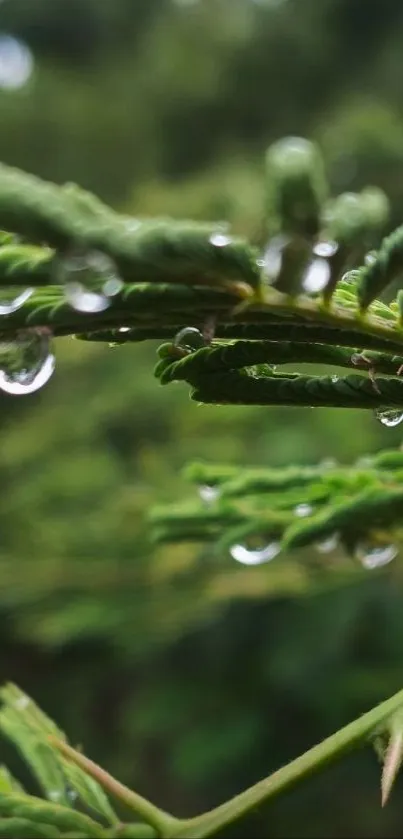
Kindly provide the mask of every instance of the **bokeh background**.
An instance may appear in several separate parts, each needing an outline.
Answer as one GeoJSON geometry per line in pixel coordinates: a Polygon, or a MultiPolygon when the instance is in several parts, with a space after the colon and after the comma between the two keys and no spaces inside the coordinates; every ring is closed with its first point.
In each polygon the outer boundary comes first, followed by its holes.
{"type": "MultiPolygon", "coordinates": [[[[214,805],[250,785],[403,686],[403,580],[399,572],[372,575],[366,571],[341,586],[330,575],[319,586],[298,574],[287,558],[270,567],[243,569],[226,556],[214,561],[194,547],[152,548],[146,516],[152,504],[183,497],[182,467],[191,459],[274,465],[311,463],[331,456],[342,463],[401,442],[401,431],[382,428],[367,412],[198,407],[190,402],[185,385],[161,390],[152,376],[155,345],[111,348],[65,339],[57,342],[58,373],[44,391],[22,399],[0,394],[0,680],[17,680],[95,760],[165,808],[185,817],[214,805]]],[[[78,182],[118,208],[137,214],[230,220],[234,230],[254,239],[260,230],[264,211],[263,154],[269,142],[289,133],[315,138],[323,152],[334,192],[375,184],[386,189],[392,201],[392,225],[401,222],[403,201],[403,5],[401,0],[66,0],[3,0],[0,4],[0,159],[51,180],[78,182]]],[[[263,837],[401,837],[403,786],[400,782],[385,812],[379,806],[379,767],[369,748],[342,761],[227,834],[263,837]]],[[[7,744],[0,744],[0,757],[25,779],[24,768],[7,744]]]]}

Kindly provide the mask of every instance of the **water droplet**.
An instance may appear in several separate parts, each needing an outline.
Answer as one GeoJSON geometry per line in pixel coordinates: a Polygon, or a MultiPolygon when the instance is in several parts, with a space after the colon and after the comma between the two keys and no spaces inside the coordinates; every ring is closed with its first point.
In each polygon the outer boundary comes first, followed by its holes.
{"type": "Polygon", "coordinates": [[[339,376],[335,374],[334,374],[332,375],[331,376],[331,382],[335,384],[339,381],[339,376]]]}
{"type": "Polygon", "coordinates": [[[102,289],[104,294],[108,297],[114,296],[119,293],[122,289],[124,285],[123,281],[118,277],[112,277],[105,281],[102,289]]]}
{"type": "Polygon", "coordinates": [[[383,425],[390,428],[396,427],[398,425],[403,421],[403,412],[399,409],[379,409],[375,411],[375,416],[378,421],[383,425]]]}
{"type": "Polygon", "coordinates": [[[53,790],[49,790],[48,795],[48,797],[51,801],[56,802],[60,801],[62,795],[60,790],[55,789],[53,790]]]}
{"type": "Polygon", "coordinates": [[[75,309],[84,313],[95,313],[103,311],[109,307],[109,300],[102,294],[98,294],[94,292],[87,291],[81,283],[70,282],[65,285],[65,297],[69,304],[75,309]]]}
{"type": "Polygon", "coordinates": [[[125,333],[130,332],[131,328],[129,327],[120,327],[118,331],[120,333],[125,333]]]}
{"type": "Polygon", "coordinates": [[[337,548],[338,544],[338,534],[334,533],[314,545],[316,549],[319,553],[329,553],[333,551],[337,548]]]}
{"type": "Polygon", "coordinates": [[[218,499],[220,495],[220,491],[219,487],[215,486],[207,485],[200,485],[199,488],[199,495],[202,500],[207,503],[211,503],[218,499]]]}
{"type": "Polygon", "coordinates": [[[352,269],[343,274],[340,282],[350,285],[356,285],[361,275],[361,271],[358,269],[352,269]]]}
{"type": "Polygon", "coordinates": [[[337,242],[330,240],[325,240],[317,242],[313,249],[313,252],[316,256],[324,258],[329,258],[336,254],[338,247],[337,242]]]}
{"type": "Polygon", "coordinates": [[[364,543],[359,543],[355,549],[355,556],[366,569],[371,570],[386,565],[396,558],[398,551],[397,545],[392,544],[380,545],[376,545],[364,543]]]}
{"type": "Polygon", "coordinates": [[[184,348],[190,351],[193,351],[205,346],[205,342],[202,334],[199,329],[192,327],[185,327],[177,333],[173,341],[173,346],[184,348]]]}
{"type": "Polygon", "coordinates": [[[304,157],[304,158],[312,156],[313,147],[311,142],[305,138],[296,136],[290,136],[281,139],[274,144],[268,152],[275,153],[276,157],[280,157],[280,160],[285,154],[288,158],[291,154],[296,158],[304,157]]]}
{"type": "Polygon", "coordinates": [[[364,262],[366,266],[370,266],[376,262],[377,256],[377,252],[375,251],[369,251],[365,256],[364,262]]]}
{"type": "Polygon", "coordinates": [[[59,276],[60,280],[64,285],[66,298],[70,305],[78,311],[89,313],[95,313],[103,311],[109,306],[109,298],[119,293],[123,287],[124,283],[118,275],[115,263],[105,254],[99,251],[93,251],[81,256],[74,255],[66,258],[62,261],[59,276]]]}
{"type": "Polygon", "coordinates": [[[28,46],[23,42],[13,36],[6,34],[0,34],[0,88],[7,90],[14,90],[18,89],[27,83],[34,69],[34,61],[33,56],[28,46]]]}
{"type": "Polygon", "coordinates": [[[1,345],[4,355],[2,360],[0,354],[0,389],[12,395],[24,395],[32,393],[38,390],[48,382],[55,369],[55,357],[50,351],[49,344],[50,340],[49,335],[39,330],[27,330],[20,333],[15,342],[1,345]]]}
{"type": "Polygon", "coordinates": [[[23,306],[26,301],[32,296],[34,289],[32,288],[28,288],[23,290],[9,287],[11,288],[1,288],[0,307],[0,315],[7,315],[16,311],[23,306]]]}
{"type": "Polygon", "coordinates": [[[330,279],[331,271],[329,264],[324,258],[317,258],[312,261],[305,273],[302,283],[303,289],[309,293],[319,293],[325,289],[330,279]]]}
{"type": "Polygon", "coordinates": [[[289,243],[289,238],[285,236],[280,235],[272,238],[269,242],[262,259],[265,275],[270,282],[274,282],[278,277],[282,268],[283,254],[285,248],[289,243]]]}
{"type": "Polygon", "coordinates": [[[230,244],[232,240],[230,236],[223,234],[225,233],[216,232],[210,236],[209,243],[216,247],[224,247],[230,244]]]}
{"type": "Polygon", "coordinates": [[[280,543],[274,542],[258,549],[250,549],[241,544],[235,544],[230,549],[230,553],[233,559],[242,564],[251,566],[258,565],[268,562],[275,558],[281,551],[280,543]]]}
{"type": "Polygon", "coordinates": [[[67,790],[67,795],[71,803],[75,803],[76,802],[78,798],[78,794],[75,789],[70,788],[70,789],[67,790]]]}
{"type": "Polygon", "coordinates": [[[308,503],[301,503],[296,506],[294,510],[294,514],[298,517],[306,517],[312,514],[313,512],[313,506],[308,503]]]}
{"type": "Polygon", "coordinates": [[[128,233],[134,233],[138,231],[142,224],[142,222],[138,219],[129,217],[124,220],[124,224],[125,230],[128,233]]]}
{"type": "Polygon", "coordinates": [[[9,290],[1,289],[0,306],[0,315],[7,315],[16,311],[23,306],[26,301],[32,296],[34,289],[32,288],[27,288],[23,290],[10,289],[9,290]]]}
{"type": "Polygon", "coordinates": [[[29,697],[22,695],[17,698],[13,704],[15,709],[21,711],[25,710],[29,705],[30,701],[29,697]]]}

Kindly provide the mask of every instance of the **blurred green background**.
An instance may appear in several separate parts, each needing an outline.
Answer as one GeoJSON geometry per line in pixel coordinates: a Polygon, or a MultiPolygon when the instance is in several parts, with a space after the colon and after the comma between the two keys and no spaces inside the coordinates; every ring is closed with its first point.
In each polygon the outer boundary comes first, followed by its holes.
{"type": "MultiPolygon", "coordinates": [[[[378,449],[400,444],[401,431],[382,428],[367,412],[198,407],[190,402],[186,387],[161,389],[152,376],[155,345],[111,348],[66,339],[58,341],[58,373],[44,391],[22,400],[0,394],[0,679],[18,681],[92,757],[161,806],[185,817],[214,805],[251,784],[403,686],[403,590],[401,573],[361,574],[342,587],[329,577],[320,589],[286,559],[265,568],[244,569],[225,556],[218,562],[191,545],[153,550],[147,528],[147,512],[154,503],[180,498],[188,491],[179,474],[188,460],[276,465],[313,462],[330,456],[344,463],[378,449]]],[[[51,180],[78,182],[118,208],[138,214],[230,220],[234,230],[256,240],[261,232],[264,202],[262,166],[266,144],[290,133],[315,138],[323,151],[333,191],[356,189],[371,183],[385,188],[392,201],[392,224],[400,223],[403,200],[403,5],[401,0],[86,0],[4,0],[0,4],[0,159],[51,180]]],[[[379,805],[379,770],[375,756],[368,750],[346,759],[227,834],[263,837],[401,837],[402,781],[384,812],[379,805]]],[[[5,743],[0,754],[24,778],[24,768],[5,743]]]]}

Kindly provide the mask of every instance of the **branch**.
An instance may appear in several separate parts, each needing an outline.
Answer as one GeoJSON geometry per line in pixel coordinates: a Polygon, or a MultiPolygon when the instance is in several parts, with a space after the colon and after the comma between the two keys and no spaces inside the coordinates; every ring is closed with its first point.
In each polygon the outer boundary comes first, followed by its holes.
{"type": "Polygon", "coordinates": [[[357,720],[351,723],[283,768],[224,804],[195,818],[188,820],[179,832],[171,833],[172,839],[203,839],[216,833],[231,824],[239,820],[250,811],[292,788],[295,784],[316,772],[359,744],[364,742],[374,736],[403,705],[403,690],[392,698],[379,705],[357,720]]]}

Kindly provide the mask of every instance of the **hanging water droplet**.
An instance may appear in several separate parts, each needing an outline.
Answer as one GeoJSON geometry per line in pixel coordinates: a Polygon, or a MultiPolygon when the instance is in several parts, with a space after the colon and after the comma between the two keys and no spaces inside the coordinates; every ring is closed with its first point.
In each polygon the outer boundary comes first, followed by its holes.
{"type": "Polygon", "coordinates": [[[185,327],[177,333],[173,341],[173,346],[183,348],[189,351],[193,351],[205,346],[205,342],[202,334],[199,329],[192,327],[185,327]]]}
{"type": "Polygon", "coordinates": [[[7,315],[13,313],[23,306],[28,299],[32,296],[34,289],[32,288],[27,288],[23,290],[13,289],[2,289],[0,299],[0,315],[7,315]]]}
{"type": "Polygon", "coordinates": [[[299,503],[294,509],[294,514],[298,517],[306,517],[312,514],[313,512],[313,506],[308,503],[299,503]]]}
{"type": "Polygon", "coordinates": [[[65,289],[65,296],[68,303],[75,309],[84,313],[97,313],[103,311],[108,308],[109,304],[108,299],[103,294],[87,291],[81,283],[73,283],[71,282],[66,284],[65,289]]]}
{"type": "Polygon", "coordinates": [[[324,258],[329,258],[336,254],[338,247],[338,243],[334,241],[330,240],[324,240],[316,243],[313,249],[313,252],[316,256],[324,258]]]}
{"type": "Polygon", "coordinates": [[[361,275],[361,271],[357,269],[352,269],[343,274],[340,282],[350,285],[356,285],[361,275]]]}
{"type": "Polygon", "coordinates": [[[74,255],[63,259],[59,272],[59,279],[64,284],[65,296],[70,305],[78,311],[89,313],[95,313],[103,311],[109,306],[109,298],[119,293],[123,287],[124,283],[118,275],[116,266],[112,259],[102,252],[93,251],[81,256],[74,255]]]}
{"type": "Polygon", "coordinates": [[[209,243],[216,247],[224,247],[230,244],[232,240],[231,237],[220,232],[216,232],[210,236],[209,243]]]}
{"type": "Polygon", "coordinates": [[[338,543],[338,534],[334,533],[314,545],[316,549],[319,553],[329,553],[337,549],[338,543]]]}
{"type": "Polygon", "coordinates": [[[279,235],[272,238],[269,242],[262,259],[265,275],[269,282],[274,283],[281,271],[283,258],[283,254],[284,250],[289,243],[289,238],[283,235],[279,235]]]}
{"type": "Polygon", "coordinates": [[[376,262],[377,256],[377,252],[375,251],[370,251],[365,255],[364,262],[366,266],[370,266],[376,262]]]}
{"type": "Polygon", "coordinates": [[[390,428],[396,427],[398,425],[403,421],[403,412],[399,409],[377,409],[375,412],[375,416],[378,421],[383,425],[390,428]]]}
{"type": "Polygon", "coordinates": [[[60,801],[61,797],[61,791],[56,789],[52,790],[49,790],[48,794],[48,798],[52,801],[56,803],[56,802],[60,801]]]}
{"type": "Polygon", "coordinates": [[[198,490],[200,498],[207,503],[211,503],[218,499],[220,495],[220,490],[218,486],[210,486],[212,485],[200,485],[198,490]]]}
{"type": "Polygon", "coordinates": [[[38,390],[48,382],[55,369],[55,357],[50,351],[50,342],[49,333],[39,330],[27,330],[20,333],[14,342],[0,345],[0,389],[12,395],[24,395],[32,393],[38,390]]]}
{"type": "Polygon", "coordinates": [[[276,557],[281,551],[280,543],[274,542],[258,549],[251,549],[241,544],[235,544],[230,549],[230,553],[233,559],[242,564],[247,565],[259,565],[270,561],[276,557]]]}
{"type": "Polygon", "coordinates": [[[71,788],[67,790],[67,795],[70,801],[70,802],[74,804],[77,800],[78,798],[78,794],[75,789],[74,789],[71,788]]]}
{"type": "Polygon", "coordinates": [[[124,285],[123,281],[118,277],[112,277],[107,279],[103,286],[103,293],[108,297],[114,296],[119,293],[122,289],[124,285]]]}
{"type": "Polygon", "coordinates": [[[331,377],[331,382],[335,384],[339,381],[339,376],[335,374],[332,374],[331,377]]]}
{"type": "Polygon", "coordinates": [[[125,333],[130,332],[131,327],[120,327],[118,331],[120,333],[125,333]]]}
{"type": "Polygon", "coordinates": [[[366,569],[371,570],[386,565],[396,558],[398,551],[397,545],[392,544],[376,545],[365,543],[359,543],[355,549],[355,556],[366,569]]]}
{"type": "Polygon", "coordinates": [[[302,281],[302,286],[305,291],[309,293],[319,293],[325,289],[330,279],[331,273],[331,269],[328,262],[322,258],[317,258],[312,261],[307,270],[302,281]]]}

